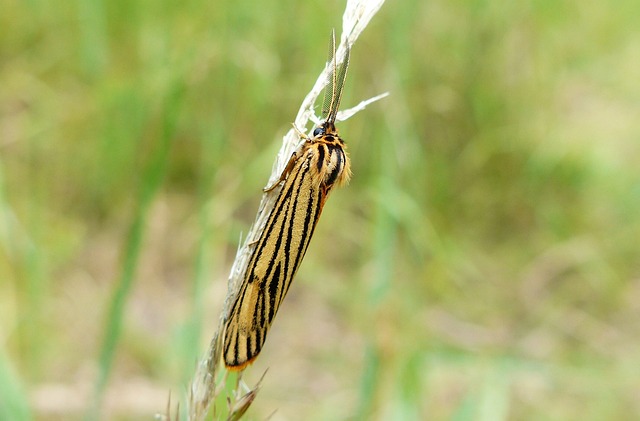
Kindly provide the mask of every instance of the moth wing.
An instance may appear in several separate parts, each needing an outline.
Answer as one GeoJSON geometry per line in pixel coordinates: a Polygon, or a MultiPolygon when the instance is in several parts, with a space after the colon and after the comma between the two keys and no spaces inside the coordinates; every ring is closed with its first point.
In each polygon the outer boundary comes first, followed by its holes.
{"type": "Polygon", "coordinates": [[[241,370],[255,359],[261,350],[274,317],[304,256],[322,209],[327,194],[320,186],[320,179],[317,168],[319,156],[315,148],[303,154],[286,179],[248,265],[244,280],[225,326],[224,348],[223,352],[226,366],[231,369],[241,370]]]}
{"type": "Polygon", "coordinates": [[[242,369],[253,361],[259,353],[265,341],[268,324],[264,323],[259,323],[256,316],[259,308],[264,305],[265,295],[260,279],[250,283],[244,282],[235,303],[230,317],[226,324],[224,342],[224,353],[225,365],[235,369],[242,369]]]}

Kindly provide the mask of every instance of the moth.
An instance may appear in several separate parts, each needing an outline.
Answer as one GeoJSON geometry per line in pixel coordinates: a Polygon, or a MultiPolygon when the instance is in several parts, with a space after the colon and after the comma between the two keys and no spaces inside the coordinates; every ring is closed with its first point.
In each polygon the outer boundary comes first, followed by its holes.
{"type": "Polygon", "coordinates": [[[332,66],[324,96],[322,111],[323,122],[313,130],[313,137],[308,137],[296,129],[305,142],[299,150],[292,155],[278,181],[264,191],[270,191],[282,184],[275,205],[253,250],[238,293],[233,303],[224,326],[223,347],[223,358],[226,367],[231,370],[241,370],[254,361],[264,345],[269,329],[305,254],[327,198],[333,187],[346,184],[351,177],[350,163],[343,140],[338,134],[335,123],[349,63],[349,50],[348,45],[343,63],[338,68],[335,53],[335,32],[331,33],[328,64],[332,66]]]}

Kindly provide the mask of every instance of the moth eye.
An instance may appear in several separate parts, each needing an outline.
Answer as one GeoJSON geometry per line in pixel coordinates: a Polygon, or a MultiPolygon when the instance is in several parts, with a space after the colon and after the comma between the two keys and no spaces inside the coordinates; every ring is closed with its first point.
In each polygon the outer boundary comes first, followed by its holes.
{"type": "Polygon", "coordinates": [[[322,127],[318,127],[314,130],[313,135],[315,137],[320,136],[320,135],[324,134],[324,129],[322,127]]]}

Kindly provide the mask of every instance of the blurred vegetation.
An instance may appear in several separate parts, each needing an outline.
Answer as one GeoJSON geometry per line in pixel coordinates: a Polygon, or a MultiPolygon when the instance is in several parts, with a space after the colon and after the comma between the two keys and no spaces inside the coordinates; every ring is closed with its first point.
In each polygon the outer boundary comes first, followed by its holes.
{"type": "MultiPolygon", "coordinates": [[[[353,159],[353,183],[331,195],[309,251],[258,362],[246,373],[250,384],[270,367],[249,418],[270,419],[596,420],[640,418],[640,170],[640,31],[636,30],[640,7],[638,0],[591,3],[572,1],[410,1],[386,3],[353,50],[343,107],[387,90],[392,95],[339,126],[353,159]]],[[[169,393],[182,394],[217,324],[229,269],[240,237],[252,220],[281,138],[324,62],[328,30],[340,27],[343,2],[266,1],[259,6],[242,2],[90,0],[67,2],[5,0],[0,15],[0,359],[0,419],[80,419],[89,413],[105,419],[139,419],[163,410],[169,393]]]]}

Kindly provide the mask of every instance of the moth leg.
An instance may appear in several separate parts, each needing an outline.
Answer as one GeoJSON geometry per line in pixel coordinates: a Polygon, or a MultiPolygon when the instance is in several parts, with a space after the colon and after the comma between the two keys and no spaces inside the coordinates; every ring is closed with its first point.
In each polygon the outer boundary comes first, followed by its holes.
{"type": "Polygon", "coordinates": [[[260,238],[256,238],[258,239],[255,239],[249,242],[248,245],[249,246],[251,247],[256,245],[260,240],[260,238]]]}
{"type": "Polygon", "coordinates": [[[263,189],[265,193],[269,192],[276,188],[281,182],[285,180],[293,168],[297,159],[297,153],[293,152],[285,168],[281,174],[278,180],[272,185],[263,189]]]}
{"type": "Polygon", "coordinates": [[[296,123],[292,123],[292,126],[295,131],[301,139],[303,139],[308,142],[311,141],[311,138],[307,137],[307,135],[298,129],[298,127],[294,124],[296,123]]]}
{"type": "MultiPolygon", "coordinates": [[[[293,152],[284,170],[277,181],[272,185],[263,189],[263,192],[269,192],[273,190],[279,184],[286,179],[291,170],[292,170],[297,158],[297,153],[293,152]]],[[[293,128],[300,138],[305,140],[306,142],[310,142],[313,140],[306,135],[306,134],[299,130],[295,123],[291,123],[293,128]]]]}

